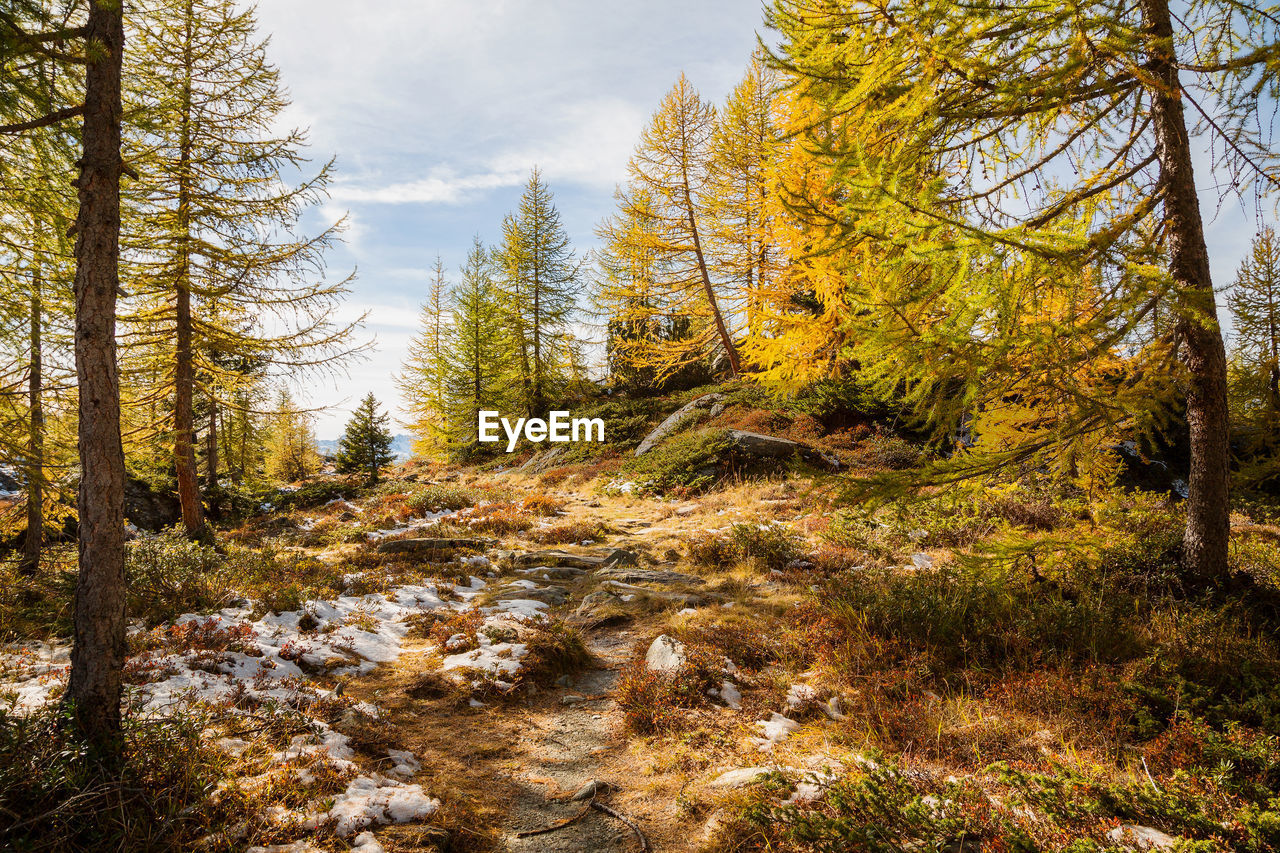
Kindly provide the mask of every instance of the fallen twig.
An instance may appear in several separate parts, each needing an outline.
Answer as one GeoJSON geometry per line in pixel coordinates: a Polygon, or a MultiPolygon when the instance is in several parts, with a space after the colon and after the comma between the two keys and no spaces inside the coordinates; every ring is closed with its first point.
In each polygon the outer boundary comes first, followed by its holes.
{"type": "Polygon", "coordinates": [[[576,822],[586,815],[596,804],[593,798],[581,811],[571,817],[549,826],[533,830],[515,833],[517,838],[525,838],[553,832],[564,828],[576,822]]]}
{"type": "Polygon", "coordinates": [[[613,809],[593,800],[588,807],[602,812],[620,821],[630,828],[635,834],[640,841],[642,853],[652,853],[652,849],[647,838],[635,822],[613,809]]]}

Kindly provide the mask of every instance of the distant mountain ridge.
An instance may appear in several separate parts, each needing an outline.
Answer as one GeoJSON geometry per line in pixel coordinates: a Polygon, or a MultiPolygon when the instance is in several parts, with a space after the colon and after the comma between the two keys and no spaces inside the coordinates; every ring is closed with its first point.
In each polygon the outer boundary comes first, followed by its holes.
{"type": "MultiPolygon", "coordinates": [[[[398,462],[410,458],[413,454],[412,447],[415,437],[409,434],[398,434],[393,437],[391,448],[398,462]]],[[[316,440],[316,446],[319,453],[324,456],[334,456],[338,451],[339,439],[316,440]]]]}

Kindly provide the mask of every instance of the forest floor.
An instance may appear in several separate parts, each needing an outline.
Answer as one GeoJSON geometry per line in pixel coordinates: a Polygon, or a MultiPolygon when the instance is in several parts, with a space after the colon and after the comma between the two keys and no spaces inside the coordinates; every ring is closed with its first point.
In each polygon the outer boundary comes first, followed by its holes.
{"type": "MultiPolygon", "coordinates": [[[[188,850],[269,853],[440,851],[1071,851],[1170,849],[1259,853],[1280,848],[1280,518],[1274,503],[1242,504],[1232,513],[1232,586],[1189,590],[1176,571],[1181,508],[1174,495],[1116,484],[1117,468],[1065,482],[1040,473],[938,489],[868,507],[849,502],[842,479],[793,460],[754,471],[727,464],[723,426],[814,440],[848,467],[871,471],[911,465],[917,450],[878,429],[826,434],[809,421],[744,402],[671,439],[641,462],[625,446],[551,467],[408,465],[373,487],[331,475],[252,501],[211,547],[171,532],[141,535],[130,547],[125,779],[94,777],[58,722],[56,701],[66,682],[71,566],[26,578],[0,570],[0,848],[23,850],[188,850]]],[[[613,413],[642,436],[664,412],[613,413]]]]}

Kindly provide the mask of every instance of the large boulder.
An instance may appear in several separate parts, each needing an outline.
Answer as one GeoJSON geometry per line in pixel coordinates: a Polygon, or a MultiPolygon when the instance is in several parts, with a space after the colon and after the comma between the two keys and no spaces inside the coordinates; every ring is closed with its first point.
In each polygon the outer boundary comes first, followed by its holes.
{"type": "Polygon", "coordinates": [[[730,429],[726,433],[732,451],[741,456],[770,459],[785,459],[798,455],[806,461],[830,470],[837,470],[840,466],[839,460],[831,454],[792,440],[742,430],[730,429]]]}
{"type": "Polygon", "coordinates": [[[133,525],[142,530],[157,532],[181,521],[181,508],[177,497],[174,493],[157,491],[147,481],[132,475],[126,477],[124,492],[124,515],[133,525]]]}
{"type": "Polygon", "coordinates": [[[645,437],[637,447],[634,454],[638,457],[646,454],[662,441],[680,429],[688,422],[695,418],[704,410],[711,410],[724,399],[721,393],[711,393],[695,399],[671,415],[645,437]]]}

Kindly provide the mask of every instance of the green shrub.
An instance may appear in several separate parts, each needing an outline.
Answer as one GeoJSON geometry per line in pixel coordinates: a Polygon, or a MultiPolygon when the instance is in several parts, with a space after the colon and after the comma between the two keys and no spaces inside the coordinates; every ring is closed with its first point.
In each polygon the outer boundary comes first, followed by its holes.
{"type": "Polygon", "coordinates": [[[150,627],[188,613],[200,614],[218,611],[237,598],[257,599],[261,608],[273,612],[297,609],[304,600],[336,596],[341,590],[341,569],[294,551],[279,552],[269,544],[255,550],[231,545],[225,551],[189,540],[177,526],[152,537],[144,537],[130,543],[126,556],[127,602],[130,615],[141,619],[150,627]]]}
{"type": "Polygon", "coordinates": [[[151,625],[166,621],[184,613],[198,613],[216,611],[226,606],[237,594],[235,587],[239,579],[234,565],[213,547],[188,539],[179,527],[173,527],[153,537],[143,537],[129,543],[126,554],[127,597],[129,613],[151,625]]]}
{"type": "Polygon", "coordinates": [[[921,448],[898,435],[878,430],[862,441],[855,449],[855,458],[858,464],[869,467],[896,470],[911,468],[921,461],[923,452],[921,448]]]}
{"type": "Polygon", "coordinates": [[[449,484],[430,485],[415,491],[406,499],[405,504],[415,515],[430,512],[436,513],[464,509],[475,505],[476,499],[471,491],[461,486],[449,484]]]}
{"type": "Polygon", "coordinates": [[[630,459],[623,467],[621,476],[632,480],[641,493],[664,494],[678,490],[684,494],[692,494],[707,489],[719,479],[731,444],[726,430],[709,429],[678,434],[641,456],[630,459]]]}
{"type": "Polygon", "coordinates": [[[792,530],[781,524],[736,523],[723,533],[702,532],[690,538],[688,544],[690,558],[696,563],[716,568],[726,568],[740,562],[747,562],[761,570],[780,570],[803,554],[801,538],[792,530]]]}

